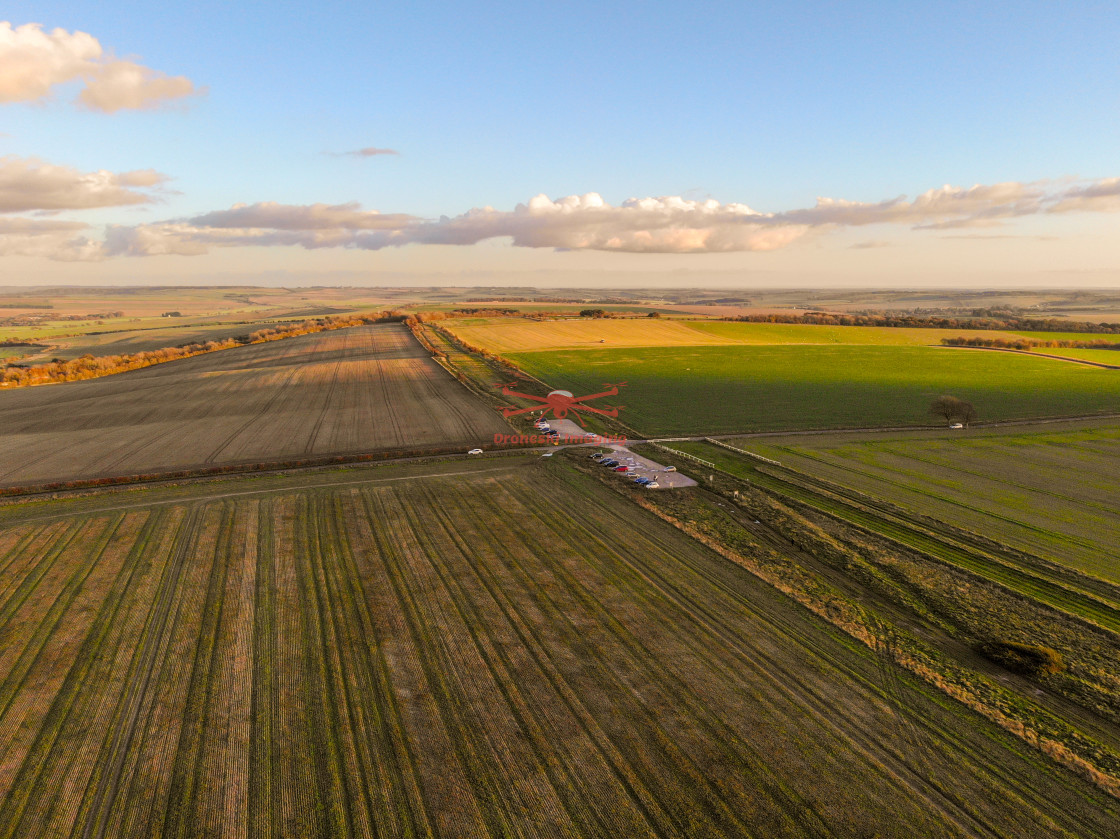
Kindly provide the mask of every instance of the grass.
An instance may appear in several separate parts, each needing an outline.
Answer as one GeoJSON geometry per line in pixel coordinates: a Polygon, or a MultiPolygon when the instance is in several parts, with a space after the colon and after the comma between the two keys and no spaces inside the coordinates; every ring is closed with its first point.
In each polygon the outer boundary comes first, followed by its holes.
{"type": "MultiPolygon", "coordinates": [[[[672,347],[685,346],[795,344],[914,346],[938,345],[944,337],[979,334],[968,330],[825,326],[821,325],[643,319],[630,320],[588,319],[537,322],[518,318],[448,320],[442,324],[471,344],[500,354],[598,348],[604,341],[608,348],[629,347],[672,347]]],[[[1005,332],[984,332],[985,336],[1013,340],[1018,336],[1005,332]]]]}
{"type": "Polygon", "coordinates": [[[595,392],[603,382],[628,382],[619,400],[627,406],[619,418],[642,433],[668,435],[848,427],[927,425],[934,421],[926,412],[932,399],[945,392],[973,402],[982,421],[1120,411],[1120,377],[1113,371],[1017,354],[899,346],[755,346],[611,349],[516,354],[508,357],[528,372],[556,387],[578,392],[595,392]]]}
{"type": "Polygon", "coordinates": [[[756,578],[556,459],[488,464],[377,469],[306,476],[215,482],[0,508],[0,809],[0,837],[45,836],[648,836],[652,837],[843,836],[1108,836],[1120,815],[1120,805],[967,709],[911,679],[756,578]]]}
{"type": "Polygon", "coordinates": [[[1027,433],[995,430],[952,437],[945,434],[867,439],[800,438],[777,441],[751,441],[749,448],[808,473],[938,519],[1102,579],[1120,583],[1120,565],[1115,558],[1116,534],[1120,529],[1117,507],[1120,492],[1120,429],[1110,424],[1065,431],[1037,430],[1027,433]]]}
{"type": "Polygon", "coordinates": [[[895,346],[917,346],[940,345],[941,338],[982,334],[986,337],[1015,338],[1011,333],[995,331],[979,333],[973,330],[952,330],[928,328],[914,328],[835,326],[807,324],[777,324],[715,321],[693,324],[694,328],[701,332],[726,339],[729,343],[768,344],[817,344],[895,346]]]}
{"type": "Polygon", "coordinates": [[[1103,349],[1067,348],[1047,348],[1039,347],[1034,352],[1050,354],[1068,358],[1079,359],[1120,366],[1120,351],[1103,349]]]}

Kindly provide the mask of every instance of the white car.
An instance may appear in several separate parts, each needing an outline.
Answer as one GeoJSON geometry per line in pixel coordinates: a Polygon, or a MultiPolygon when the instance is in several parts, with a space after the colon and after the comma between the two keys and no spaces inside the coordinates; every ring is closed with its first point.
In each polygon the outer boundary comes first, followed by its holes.
{"type": "Polygon", "coordinates": [[[483,450],[480,448],[473,448],[466,453],[469,455],[479,455],[483,454],[483,450]]]}
{"type": "Polygon", "coordinates": [[[962,423],[954,423],[949,426],[950,429],[963,429],[963,426],[964,427],[962,423]]]}

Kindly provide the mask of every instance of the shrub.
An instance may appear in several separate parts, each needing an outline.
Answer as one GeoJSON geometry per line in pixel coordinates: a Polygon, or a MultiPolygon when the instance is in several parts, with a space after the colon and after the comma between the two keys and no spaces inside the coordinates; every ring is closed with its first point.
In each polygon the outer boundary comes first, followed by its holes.
{"type": "Polygon", "coordinates": [[[1014,672],[1028,676],[1045,676],[1055,674],[1065,669],[1064,661],[1060,653],[1048,647],[1012,642],[988,641],[977,646],[977,651],[989,659],[1014,672]]]}

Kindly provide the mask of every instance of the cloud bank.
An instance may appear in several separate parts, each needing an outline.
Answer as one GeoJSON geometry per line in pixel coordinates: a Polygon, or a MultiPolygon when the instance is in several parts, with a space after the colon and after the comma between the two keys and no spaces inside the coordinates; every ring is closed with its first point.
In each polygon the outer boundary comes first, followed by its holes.
{"type": "MultiPolygon", "coordinates": [[[[932,189],[910,200],[904,196],[871,203],[819,197],[813,207],[774,213],[759,212],[745,204],[667,196],[628,199],[615,207],[595,192],[554,199],[541,194],[508,211],[482,206],[456,216],[434,219],[362,209],[357,203],[294,205],[271,202],[243,204],[189,218],[135,226],[111,225],[100,243],[58,232],[0,232],[0,236],[35,236],[38,251],[53,236],[64,259],[102,259],[114,256],[201,255],[213,247],[260,247],[345,248],[371,250],[409,245],[470,245],[496,238],[508,239],[516,247],[618,252],[687,254],[770,251],[785,248],[815,232],[879,225],[900,225],[919,230],[990,227],[1018,217],[1075,212],[1120,212],[1120,177],[1080,183],[1008,183],[932,189]]],[[[12,158],[0,164],[0,211],[41,210],[129,204],[151,200],[145,188],[159,187],[165,177],[149,170],[119,174],[103,172],[87,174],[12,158]]],[[[858,248],[880,247],[886,243],[874,240],[853,245],[858,248]]]]}
{"type": "Polygon", "coordinates": [[[54,165],[32,158],[5,156],[0,158],[0,213],[75,210],[149,203],[154,199],[148,190],[162,185],[168,178],[153,170],[139,170],[117,174],[103,170],[84,173],[69,167],[54,165]]]}
{"type": "Polygon", "coordinates": [[[157,108],[173,101],[205,92],[184,76],[172,77],[129,60],[118,59],[107,53],[96,38],[84,32],[69,32],[59,28],[46,32],[40,24],[31,23],[16,27],[6,21],[0,21],[0,103],[35,102],[48,98],[56,86],[78,81],[84,86],[76,101],[84,108],[109,113],[124,109],[143,110],[157,108]]]}

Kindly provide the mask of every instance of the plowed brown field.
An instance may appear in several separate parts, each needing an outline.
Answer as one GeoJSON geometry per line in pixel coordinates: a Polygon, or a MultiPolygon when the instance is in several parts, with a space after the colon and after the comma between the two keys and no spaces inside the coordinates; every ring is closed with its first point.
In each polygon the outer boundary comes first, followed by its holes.
{"type": "Polygon", "coordinates": [[[0,486],[153,472],[234,463],[277,460],[386,449],[412,449],[452,444],[475,445],[510,427],[437,365],[403,326],[393,324],[351,328],[226,350],[95,380],[0,392],[0,486]]]}

